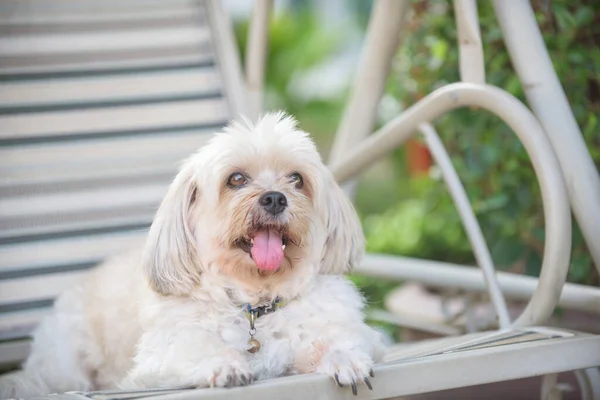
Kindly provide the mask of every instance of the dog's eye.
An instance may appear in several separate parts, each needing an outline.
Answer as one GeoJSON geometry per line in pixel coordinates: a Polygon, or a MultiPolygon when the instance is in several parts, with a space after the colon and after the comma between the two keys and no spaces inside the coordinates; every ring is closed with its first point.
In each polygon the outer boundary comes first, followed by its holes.
{"type": "Polygon", "coordinates": [[[295,173],[291,175],[290,176],[290,183],[294,184],[297,189],[302,189],[304,185],[303,179],[301,175],[299,173],[295,173]]]}
{"type": "Polygon", "coordinates": [[[231,174],[227,182],[228,186],[233,187],[239,187],[243,186],[247,184],[247,178],[241,173],[238,172],[231,174]]]}

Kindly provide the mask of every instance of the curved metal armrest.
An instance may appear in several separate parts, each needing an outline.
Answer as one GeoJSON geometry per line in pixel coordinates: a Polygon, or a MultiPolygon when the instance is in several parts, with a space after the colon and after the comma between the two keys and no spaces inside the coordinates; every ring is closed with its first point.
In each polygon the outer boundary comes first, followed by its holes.
{"type": "Polygon", "coordinates": [[[340,183],[356,176],[371,164],[387,154],[414,134],[421,123],[433,121],[446,112],[465,106],[477,106],[488,110],[504,120],[519,137],[530,157],[541,188],[546,228],[546,236],[543,261],[538,285],[529,303],[523,313],[515,322],[514,326],[522,326],[540,323],[550,316],[557,303],[568,272],[571,244],[571,225],[570,210],[566,187],[557,158],[538,121],[520,101],[504,91],[492,86],[467,83],[454,83],[438,89],[424,98],[355,147],[331,166],[333,172],[340,183]]]}

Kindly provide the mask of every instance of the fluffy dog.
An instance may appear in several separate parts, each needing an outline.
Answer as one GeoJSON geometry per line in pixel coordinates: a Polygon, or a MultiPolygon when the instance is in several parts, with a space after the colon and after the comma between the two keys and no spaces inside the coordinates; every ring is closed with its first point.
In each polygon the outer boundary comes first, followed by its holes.
{"type": "Polygon", "coordinates": [[[80,284],[57,299],[53,314],[43,321],[35,332],[32,353],[21,371],[2,377],[0,387],[1,397],[21,397],[66,391],[119,388],[218,387],[249,384],[253,380],[299,373],[315,372],[329,375],[341,385],[367,384],[373,363],[383,355],[381,336],[363,322],[363,299],[355,287],[342,275],[361,259],[364,243],[361,227],[352,205],[322,162],[313,142],[292,118],[281,113],[266,114],[254,125],[246,120],[232,123],[184,163],[159,207],[145,243],[139,250],[111,259],[90,272],[80,284]]]}

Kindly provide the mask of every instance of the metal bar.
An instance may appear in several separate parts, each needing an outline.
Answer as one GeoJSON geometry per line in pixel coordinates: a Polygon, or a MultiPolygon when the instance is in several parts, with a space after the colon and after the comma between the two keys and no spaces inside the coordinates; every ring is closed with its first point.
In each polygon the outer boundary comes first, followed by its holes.
{"type": "Polygon", "coordinates": [[[585,369],[574,371],[576,377],[580,388],[581,396],[582,400],[600,400],[600,368],[597,367],[593,368],[585,369]]]}
{"type": "Polygon", "coordinates": [[[219,0],[206,0],[207,19],[210,26],[210,32],[214,39],[214,47],[217,58],[216,62],[222,73],[225,97],[229,103],[230,113],[235,116],[243,114],[248,116],[247,92],[245,88],[239,55],[237,50],[235,37],[231,21],[219,0]]]}
{"type": "Polygon", "coordinates": [[[264,79],[266,67],[266,59],[268,48],[268,35],[269,19],[273,4],[273,0],[256,0],[250,24],[246,53],[246,81],[248,96],[248,101],[249,117],[253,120],[257,118],[263,109],[264,79]]]}
{"type": "Polygon", "coordinates": [[[434,159],[440,169],[445,182],[460,216],[478,264],[483,273],[490,297],[498,316],[499,325],[502,330],[511,327],[511,321],[506,303],[497,281],[493,261],[489,250],[464,188],[445,148],[433,126],[428,123],[423,123],[419,128],[434,159]]]}
{"type": "MultiPolygon", "coordinates": [[[[412,281],[419,282],[429,287],[444,289],[454,288],[467,291],[481,293],[487,292],[487,286],[480,271],[475,267],[435,261],[376,254],[367,254],[362,263],[354,268],[354,273],[400,281],[412,281]]],[[[561,308],[600,313],[600,288],[570,283],[565,283],[558,304],[561,308]]],[[[523,301],[529,300],[535,291],[538,284],[538,278],[498,271],[496,275],[500,289],[506,298],[523,301]]]]}
{"type": "Polygon", "coordinates": [[[571,246],[571,241],[563,238],[571,236],[571,221],[566,187],[559,164],[554,152],[539,123],[531,113],[520,101],[501,89],[491,86],[466,83],[454,83],[438,89],[431,93],[348,152],[344,158],[332,165],[333,172],[339,182],[343,182],[354,177],[409,138],[421,123],[432,121],[449,111],[463,106],[479,106],[493,113],[505,121],[519,137],[530,157],[541,188],[546,226],[546,239],[544,249],[543,263],[538,286],[524,312],[515,322],[516,326],[531,325],[543,321],[551,315],[558,300],[568,272],[571,246]]]}
{"type": "Polygon", "coordinates": [[[447,336],[456,336],[462,334],[463,330],[459,327],[453,326],[432,321],[421,317],[410,315],[400,315],[379,309],[366,310],[366,317],[374,321],[384,322],[405,328],[410,328],[438,335],[447,336]]]}
{"type": "Polygon", "coordinates": [[[408,6],[408,0],[378,0],[374,3],[372,13],[367,31],[359,68],[355,76],[351,96],[341,121],[330,156],[330,162],[336,161],[351,148],[372,132],[376,120],[378,104],[383,93],[393,59],[399,43],[403,19],[408,6]]]}
{"type": "Polygon", "coordinates": [[[557,387],[558,379],[558,373],[554,373],[543,376],[542,381],[541,387],[541,391],[540,400],[562,400],[561,390],[557,387]]]}
{"type": "Polygon", "coordinates": [[[485,72],[484,59],[477,9],[477,5],[475,0],[453,0],[458,36],[460,59],[460,76],[462,81],[480,84],[485,84],[485,72]]]}
{"type": "Polygon", "coordinates": [[[528,103],[543,127],[559,159],[568,187],[568,192],[575,216],[578,222],[596,267],[600,273],[600,215],[598,208],[600,203],[600,176],[592,160],[561,85],[557,77],[530,4],[529,0],[494,0],[493,4],[514,67],[523,85],[528,103]]]}

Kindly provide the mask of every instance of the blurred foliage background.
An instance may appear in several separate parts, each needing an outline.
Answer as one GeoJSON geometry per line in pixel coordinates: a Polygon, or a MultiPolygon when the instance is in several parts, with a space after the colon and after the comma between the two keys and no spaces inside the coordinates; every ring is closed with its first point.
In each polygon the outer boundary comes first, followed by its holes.
{"type": "MultiPolygon", "coordinates": [[[[462,179],[498,268],[538,276],[543,250],[544,230],[542,205],[537,181],[524,148],[503,121],[481,110],[462,109],[445,116],[435,123],[462,179]]],[[[278,8],[270,26],[270,46],[266,79],[266,108],[283,108],[298,118],[303,128],[313,134],[322,154],[326,158],[349,93],[372,2],[342,1],[345,17],[331,20],[317,1],[291,1],[278,8]]],[[[425,173],[412,173],[405,146],[366,171],[361,180],[355,201],[362,220],[370,251],[460,263],[474,264],[473,255],[450,197],[434,165],[425,173]]],[[[533,3],[538,21],[555,67],[596,165],[600,166],[600,23],[600,2],[593,0],[552,0],[533,3]]],[[[379,112],[379,125],[383,124],[439,86],[459,80],[457,37],[451,1],[412,1],[402,40],[379,112]]],[[[487,81],[504,89],[525,102],[523,90],[513,69],[490,3],[478,2],[486,65],[487,81]]],[[[573,251],[568,281],[596,285],[600,282],[579,230],[576,226],[572,235],[573,251]]],[[[357,278],[372,300],[379,302],[392,284],[357,278]]],[[[235,23],[241,54],[244,55],[248,20],[242,19],[235,23]]]]}

